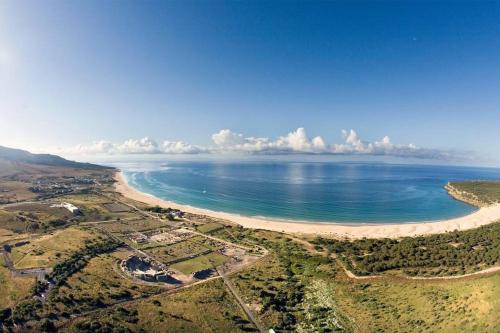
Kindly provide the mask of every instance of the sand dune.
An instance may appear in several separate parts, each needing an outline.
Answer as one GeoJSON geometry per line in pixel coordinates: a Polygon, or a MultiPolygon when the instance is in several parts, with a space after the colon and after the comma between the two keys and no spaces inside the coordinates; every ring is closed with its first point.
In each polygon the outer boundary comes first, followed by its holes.
{"type": "Polygon", "coordinates": [[[180,209],[184,211],[228,220],[247,228],[260,229],[290,233],[327,235],[335,237],[344,237],[353,239],[362,238],[392,238],[442,233],[457,230],[465,230],[488,224],[500,220],[500,204],[484,207],[468,215],[454,219],[402,224],[372,224],[350,225],[335,223],[297,222],[255,218],[221,212],[217,212],[176,203],[160,199],[137,190],[129,186],[120,171],[116,175],[116,191],[131,199],[149,204],[180,209]]]}

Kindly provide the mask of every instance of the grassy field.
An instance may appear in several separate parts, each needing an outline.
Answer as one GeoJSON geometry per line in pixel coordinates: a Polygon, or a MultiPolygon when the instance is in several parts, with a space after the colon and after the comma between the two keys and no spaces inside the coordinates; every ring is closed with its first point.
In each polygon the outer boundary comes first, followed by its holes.
{"type": "Polygon", "coordinates": [[[224,228],[224,226],[218,223],[210,222],[212,223],[207,223],[199,226],[198,225],[197,230],[202,233],[210,233],[217,230],[224,228]]]}
{"type": "Polygon", "coordinates": [[[2,210],[0,210],[0,227],[12,230],[18,233],[27,232],[35,233],[40,233],[55,229],[56,228],[76,222],[74,215],[66,209],[53,207],[52,209],[50,201],[45,203],[20,203],[6,207],[2,210]]]}
{"type": "Polygon", "coordinates": [[[51,200],[57,203],[64,202],[69,202],[80,208],[84,215],[79,219],[82,221],[94,221],[109,220],[118,218],[125,219],[139,216],[135,213],[130,211],[124,211],[114,212],[105,206],[109,206],[110,200],[106,197],[95,194],[78,194],[74,195],[67,195],[51,200]]]}
{"type": "Polygon", "coordinates": [[[122,234],[139,231],[145,231],[168,227],[168,223],[154,219],[147,219],[139,218],[132,220],[124,220],[117,222],[109,222],[100,224],[99,227],[113,233],[122,234]]]}
{"type": "Polygon", "coordinates": [[[26,232],[27,228],[27,223],[20,218],[15,212],[8,211],[1,209],[0,210],[0,228],[15,232],[16,233],[22,233],[26,232]]]}
{"type": "Polygon", "coordinates": [[[213,252],[208,254],[204,255],[177,263],[171,266],[171,268],[178,270],[186,274],[192,274],[198,271],[206,269],[210,269],[215,267],[221,265],[229,260],[229,258],[221,254],[213,252]]]}
{"type": "Polygon", "coordinates": [[[29,183],[9,180],[0,180],[0,203],[5,203],[21,201],[26,200],[30,200],[36,198],[36,194],[29,190],[30,185],[29,183]]]}
{"type": "Polygon", "coordinates": [[[500,319],[498,315],[500,308],[500,275],[458,281],[440,281],[436,282],[410,281],[396,281],[392,280],[363,282],[354,282],[348,279],[338,279],[329,283],[333,285],[336,293],[336,298],[343,311],[353,318],[358,332],[459,332],[498,332],[500,328],[500,319]]]}
{"type": "Polygon", "coordinates": [[[67,219],[73,217],[73,214],[64,208],[54,208],[50,207],[52,203],[19,203],[5,208],[5,210],[19,214],[24,216],[28,219],[33,219],[38,221],[42,223],[57,219],[67,219]]]}
{"type": "MultiPolygon", "coordinates": [[[[297,243],[276,233],[259,231],[252,234],[262,245],[271,250],[271,254],[251,267],[233,276],[232,280],[265,327],[273,328],[277,331],[291,331],[316,332],[332,330],[342,328],[350,332],[353,325],[348,316],[339,309],[335,301],[336,295],[332,293],[326,294],[332,289],[326,282],[334,279],[336,272],[336,264],[324,256],[312,255],[297,243]]],[[[237,230],[232,231],[236,234],[237,230]]]]}
{"type": "Polygon", "coordinates": [[[2,264],[0,267],[0,310],[3,309],[14,306],[16,303],[30,295],[30,288],[34,285],[36,281],[34,277],[17,277],[13,276],[9,270],[3,266],[3,257],[2,260],[2,264]]]}
{"type": "Polygon", "coordinates": [[[87,265],[80,271],[69,277],[64,285],[60,287],[57,295],[51,302],[51,311],[57,313],[69,312],[69,313],[93,309],[121,301],[149,295],[159,292],[161,289],[157,287],[138,283],[125,277],[118,267],[118,262],[123,259],[129,256],[131,252],[124,250],[119,250],[112,253],[100,255],[91,259],[87,265]]]}
{"type": "Polygon", "coordinates": [[[121,328],[123,332],[137,332],[141,331],[148,332],[249,332],[253,331],[244,314],[232,297],[227,291],[221,280],[214,280],[171,295],[158,295],[147,300],[143,300],[117,308],[109,312],[105,312],[76,321],[64,331],[69,332],[95,332],[95,327],[105,327],[111,330],[121,328]]]}
{"type": "MultiPolygon", "coordinates": [[[[0,227],[0,244],[2,244],[8,242],[15,242],[18,240],[24,239],[28,237],[30,235],[26,234],[22,234],[16,233],[11,230],[5,229],[1,229],[0,227]]],[[[0,210],[0,214],[1,216],[1,212],[0,210]]]]}
{"type": "Polygon", "coordinates": [[[272,255],[233,277],[233,281],[264,325],[285,331],[314,332],[333,330],[352,332],[454,332],[461,330],[468,332],[497,332],[500,327],[500,318],[496,315],[500,309],[500,275],[455,280],[421,281],[390,278],[362,280],[353,280],[347,277],[341,268],[325,257],[310,254],[298,244],[274,233],[258,232],[262,236],[261,243],[272,250],[272,255]]]}
{"type": "Polygon", "coordinates": [[[13,247],[11,253],[12,259],[16,268],[49,267],[60,261],[83,246],[84,242],[99,237],[98,233],[89,229],[86,230],[78,227],[71,227],[64,229],[52,232],[53,233],[40,236],[30,239],[28,244],[18,247],[13,247]]]}
{"type": "Polygon", "coordinates": [[[211,249],[202,244],[190,240],[186,240],[181,242],[170,245],[154,247],[144,250],[145,252],[150,254],[160,261],[160,262],[167,263],[174,260],[192,255],[196,255],[210,250],[211,249]]]}

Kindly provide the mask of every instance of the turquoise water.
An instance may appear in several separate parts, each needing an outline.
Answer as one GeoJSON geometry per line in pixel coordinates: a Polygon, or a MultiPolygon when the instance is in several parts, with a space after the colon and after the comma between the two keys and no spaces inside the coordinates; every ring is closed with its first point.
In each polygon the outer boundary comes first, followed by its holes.
{"type": "Polygon", "coordinates": [[[352,223],[411,222],[453,218],[471,213],[475,208],[451,198],[442,187],[450,180],[481,179],[500,179],[500,170],[487,168],[469,168],[463,167],[350,163],[234,162],[147,162],[114,164],[123,170],[126,178],[132,187],[160,198],[207,209],[245,215],[280,219],[352,223]]]}

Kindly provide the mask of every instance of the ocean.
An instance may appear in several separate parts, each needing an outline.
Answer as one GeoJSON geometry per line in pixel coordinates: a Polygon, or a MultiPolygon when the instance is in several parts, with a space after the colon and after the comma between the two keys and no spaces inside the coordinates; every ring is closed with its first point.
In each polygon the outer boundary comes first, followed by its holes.
{"type": "Polygon", "coordinates": [[[206,209],[256,217],[265,217],[274,219],[319,222],[360,223],[388,223],[417,222],[446,219],[462,216],[474,212],[476,208],[451,198],[443,187],[448,181],[474,179],[500,179],[500,169],[444,166],[386,164],[382,163],[272,162],[213,162],[160,161],[156,162],[112,163],[122,170],[130,186],[159,198],[206,209]]]}

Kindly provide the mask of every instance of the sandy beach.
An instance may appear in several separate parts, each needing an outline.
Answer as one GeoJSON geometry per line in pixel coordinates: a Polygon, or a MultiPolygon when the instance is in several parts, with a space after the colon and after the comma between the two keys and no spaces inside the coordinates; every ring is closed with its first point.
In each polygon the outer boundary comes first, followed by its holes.
{"type": "Polygon", "coordinates": [[[117,182],[115,186],[117,192],[128,198],[141,202],[162,207],[171,207],[195,214],[199,214],[227,220],[247,228],[258,229],[290,233],[326,235],[334,237],[355,239],[364,238],[393,238],[442,233],[457,230],[467,230],[500,220],[500,203],[486,207],[482,207],[469,215],[447,220],[440,220],[425,222],[398,224],[371,224],[349,225],[332,222],[333,223],[297,222],[256,218],[221,212],[217,212],[163,200],[137,190],[129,186],[125,178],[121,172],[117,172],[115,176],[117,182]]]}

